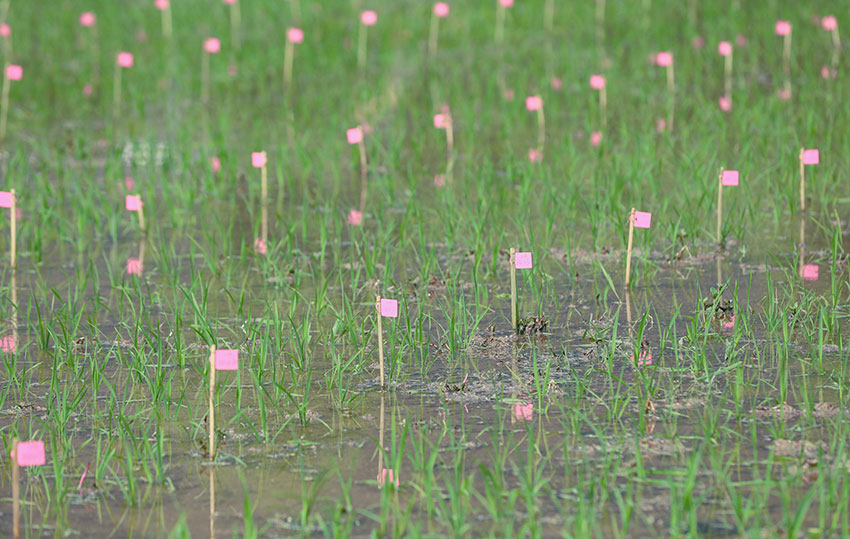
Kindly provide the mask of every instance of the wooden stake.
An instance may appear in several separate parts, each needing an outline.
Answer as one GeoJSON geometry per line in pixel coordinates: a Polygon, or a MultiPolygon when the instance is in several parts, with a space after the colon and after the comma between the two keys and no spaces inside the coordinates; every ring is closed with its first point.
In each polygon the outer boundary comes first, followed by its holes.
{"type": "Polygon", "coordinates": [[[790,99],[791,93],[790,66],[791,44],[792,34],[789,32],[784,36],[783,57],[783,70],[785,81],[784,83],[786,94],[790,99]]]}
{"type": "Polygon", "coordinates": [[[214,471],[214,467],[209,465],[209,480],[210,498],[209,515],[210,537],[211,539],[215,539],[215,528],[214,524],[215,510],[215,494],[214,471]]]}
{"type": "Polygon", "coordinates": [[[365,144],[362,139],[358,144],[358,146],[360,157],[361,182],[360,206],[359,210],[362,215],[365,211],[367,184],[367,160],[365,146],[365,144]]]}
{"type": "Polygon", "coordinates": [[[722,246],[721,230],[722,222],[722,184],[723,168],[721,167],[719,176],[718,177],[718,190],[717,213],[717,238],[718,246],[722,246]]]}
{"type": "Polygon", "coordinates": [[[294,59],[294,46],[293,42],[287,39],[285,47],[284,66],[284,88],[288,91],[290,87],[292,78],[294,59]]]}
{"type": "Polygon", "coordinates": [[[430,28],[429,35],[429,58],[434,58],[436,55],[438,46],[439,24],[439,18],[436,14],[432,12],[430,28]]]}
{"type": "Polygon", "coordinates": [[[383,343],[382,324],[381,303],[381,299],[380,295],[376,295],[377,328],[379,357],[380,383],[382,389],[386,389],[385,380],[384,360],[383,343]]]}
{"type": "Polygon", "coordinates": [[[212,461],[215,456],[215,428],[214,407],[215,385],[215,346],[210,346],[209,370],[209,410],[208,414],[209,424],[209,457],[212,461]]]}
{"type": "Polygon", "coordinates": [[[138,211],[138,217],[140,229],[142,233],[142,235],[144,235],[146,231],[146,227],[145,223],[144,216],[143,204],[140,204],[138,211]]]}
{"type": "Polygon", "coordinates": [[[162,29],[163,35],[165,39],[170,40],[172,33],[172,23],[171,10],[170,6],[163,10],[162,11],[162,29]]]}
{"type": "Polygon", "coordinates": [[[263,165],[261,169],[261,238],[263,243],[267,248],[268,244],[267,242],[268,230],[268,199],[267,172],[267,166],[263,165]]]}
{"type": "Polygon", "coordinates": [[[510,248],[510,269],[511,291],[511,313],[512,327],[515,332],[517,331],[517,295],[515,257],[516,252],[515,248],[510,248]]]}
{"type": "Polygon", "coordinates": [[[629,217],[629,227],[627,249],[626,269],[625,280],[625,288],[628,289],[630,285],[630,280],[631,262],[633,241],[634,229],[635,208],[632,208],[629,217]]]}
{"type": "Polygon", "coordinates": [[[805,168],[803,157],[804,150],[802,147],[799,154],[800,170],[800,203],[801,213],[805,211],[805,168]]]}
{"type": "Polygon", "coordinates": [[[13,539],[20,539],[20,503],[19,470],[17,455],[18,439],[13,437],[12,446],[12,452],[13,456],[12,461],[12,483],[13,505],[13,539]]]}
{"type": "Polygon", "coordinates": [[[11,188],[11,201],[10,232],[10,265],[12,269],[16,269],[16,212],[17,214],[16,205],[16,197],[15,190],[11,188]]]}

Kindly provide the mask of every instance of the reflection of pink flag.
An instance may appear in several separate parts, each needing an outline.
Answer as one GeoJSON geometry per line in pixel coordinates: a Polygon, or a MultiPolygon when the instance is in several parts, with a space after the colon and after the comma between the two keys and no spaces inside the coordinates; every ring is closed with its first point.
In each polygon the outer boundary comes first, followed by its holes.
{"type": "Polygon", "coordinates": [[[635,211],[634,216],[634,226],[637,228],[650,228],[651,222],[651,213],[647,212],[635,211]]]}
{"type": "Polygon", "coordinates": [[[5,208],[11,208],[13,203],[12,195],[11,192],[5,191],[0,191],[0,207],[5,208]]]}
{"type": "Polygon", "coordinates": [[[527,402],[519,403],[514,405],[514,417],[518,420],[524,420],[528,421],[532,420],[533,416],[533,403],[527,402]]]}
{"type": "Polygon", "coordinates": [[[14,336],[5,336],[0,339],[0,351],[7,353],[16,353],[16,344],[14,336]]]}
{"type": "Polygon", "coordinates": [[[258,254],[267,254],[267,245],[265,241],[258,237],[255,240],[253,247],[254,252],[258,254]]]}
{"type": "Polygon", "coordinates": [[[729,320],[723,322],[723,325],[724,329],[730,329],[734,328],[735,324],[735,320],[736,314],[735,316],[734,312],[729,320]]]}
{"type": "Polygon", "coordinates": [[[377,481],[380,485],[384,485],[388,480],[390,484],[394,484],[397,488],[399,485],[399,479],[392,469],[388,469],[384,468],[381,473],[377,477],[377,481]]]}
{"type": "Polygon", "coordinates": [[[132,275],[141,275],[142,271],[142,264],[139,258],[128,258],[126,265],[126,273],[132,275]]]}
{"type": "Polygon", "coordinates": [[[819,277],[819,266],[815,264],[807,264],[802,267],[801,274],[802,278],[807,281],[817,281],[819,277]]]}
{"type": "Polygon", "coordinates": [[[17,460],[17,466],[37,466],[44,465],[46,461],[44,441],[27,441],[17,443],[17,455],[10,455],[17,460]]]}
{"type": "Polygon", "coordinates": [[[396,318],[398,315],[398,304],[397,300],[392,299],[388,299],[382,298],[380,304],[380,312],[381,316],[385,317],[389,317],[396,318]]]}
{"type": "Polygon", "coordinates": [[[739,172],[735,170],[723,170],[721,177],[721,184],[724,186],[739,186],[739,172]]]}
{"type": "Polygon", "coordinates": [[[230,350],[216,349],[215,352],[214,365],[216,370],[238,370],[238,350],[230,350]]]}
{"type": "Polygon", "coordinates": [[[533,267],[532,252],[515,252],[515,269],[530,269],[533,267]]]}
{"type": "Polygon", "coordinates": [[[139,211],[143,205],[141,200],[140,195],[126,195],[125,200],[125,206],[128,211],[139,211]]]}
{"type": "Polygon", "coordinates": [[[819,149],[806,149],[803,151],[802,160],[804,165],[815,165],[819,164],[819,149]]]}
{"type": "Polygon", "coordinates": [[[644,366],[648,366],[653,364],[653,358],[651,350],[643,350],[639,352],[637,360],[637,366],[641,367],[644,366]]]}

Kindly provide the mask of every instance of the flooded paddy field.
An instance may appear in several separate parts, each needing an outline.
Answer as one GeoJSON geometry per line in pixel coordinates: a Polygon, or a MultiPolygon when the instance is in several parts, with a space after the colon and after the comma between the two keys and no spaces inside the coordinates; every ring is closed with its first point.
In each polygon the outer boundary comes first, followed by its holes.
{"type": "Polygon", "coordinates": [[[0,15],[13,29],[2,50],[7,64],[22,65],[23,77],[7,71],[8,125],[0,161],[5,189],[16,189],[0,231],[0,441],[7,457],[17,441],[44,442],[44,465],[4,457],[0,469],[0,534],[12,537],[16,510],[22,536],[164,537],[419,536],[439,537],[850,536],[850,374],[848,370],[848,207],[845,48],[831,28],[827,2],[604,3],[453,3],[445,18],[429,3],[289,0],[225,3],[190,0],[174,4],[93,2],[58,1],[47,19],[35,5],[0,1],[0,15]],[[796,40],[786,59],[777,21],[790,21],[796,40]],[[722,39],[734,47],[734,64],[722,54],[722,39]],[[801,149],[820,150],[817,165],[804,158],[801,149]],[[675,78],[659,56],[672,51],[675,78]],[[740,172],[726,186],[721,170],[740,172]]]}

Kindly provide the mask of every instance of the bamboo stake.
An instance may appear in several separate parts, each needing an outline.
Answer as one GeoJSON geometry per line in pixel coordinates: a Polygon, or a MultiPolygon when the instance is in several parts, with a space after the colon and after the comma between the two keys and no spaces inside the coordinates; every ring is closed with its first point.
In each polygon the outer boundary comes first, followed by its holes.
{"type": "Polygon", "coordinates": [[[20,503],[19,470],[17,454],[18,442],[18,438],[13,438],[12,445],[12,483],[13,505],[13,539],[20,539],[20,503]]]}
{"type": "Polygon", "coordinates": [[[629,227],[627,249],[626,271],[625,278],[625,288],[628,289],[630,285],[630,280],[631,262],[633,242],[635,208],[632,208],[629,218],[629,227]]]}
{"type": "Polygon", "coordinates": [[[382,323],[381,304],[381,299],[380,295],[376,295],[377,328],[379,357],[380,383],[382,389],[386,389],[385,380],[384,360],[383,343],[382,323]]]}
{"type": "Polygon", "coordinates": [[[210,346],[209,369],[209,410],[208,414],[209,424],[209,456],[210,460],[214,460],[215,456],[215,429],[214,406],[215,384],[215,375],[216,371],[215,366],[215,346],[210,346]]]}
{"type": "Polygon", "coordinates": [[[515,257],[516,252],[515,248],[510,248],[510,269],[511,291],[511,313],[512,327],[515,332],[517,331],[517,295],[515,257]]]}

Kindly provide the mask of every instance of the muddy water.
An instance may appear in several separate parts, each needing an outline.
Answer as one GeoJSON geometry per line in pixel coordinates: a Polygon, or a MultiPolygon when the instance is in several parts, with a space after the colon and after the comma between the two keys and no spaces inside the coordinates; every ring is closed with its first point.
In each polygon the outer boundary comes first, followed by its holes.
{"type": "MultiPolygon", "coordinates": [[[[380,530],[400,535],[416,530],[440,534],[517,530],[524,519],[546,536],[580,528],[579,500],[593,500],[598,529],[607,535],[617,533],[621,516],[614,491],[626,493],[636,506],[629,534],[652,535],[692,525],[672,520],[689,465],[713,420],[720,426],[710,435],[736,484],[763,477],[768,451],[817,458],[839,395],[835,384],[793,360],[812,355],[807,343],[792,341],[787,381],[780,380],[781,347],[763,324],[768,281],[785,290],[787,282],[827,296],[831,288],[829,265],[819,261],[819,280],[801,282],[793,226],[787,235],[746,253],[733,245],[727,257],[665,261],[669,254],[650,253],[651,265],[636,257],[637,284],[628,296],[606,290],[600,262],[618,284],[622,278],[620,255],[563,257],[570,274],[547,263],[520,278],[520,314],[546,321],[543,331],[515,338],[509,330],[506,281],[476,281],[488,290],[492,309],[484,311],[466,346],[450,347],[446,339],[448,291],[439,280],[397,292],[408,310],[420,308],[429,315],[420,337],[409,337],[399,322],[387,321],[386,336],[391,373],[390,392],[378,391],[374,334],[366,333],[364,347],[339,346],[343,359],[365,353],[341,379],[328,383],[324,374],[334,369],[328,343],[311,342],[312,379],[303,371],[272,375],[252,357],[260,343],[245,327],[247,318],[219,294],[212,294],[209,307],[218,329],[241,324],[223,339],[240,346],[250,365],[262,371],[263,404],[249,371],[220,376],[218,413],[219,458],[213,466],[206,459],[205,351],[187,318],[179,329],[173,318],[172,291],[164,290],[154,262],[146,262],[141,296],[150,301],[144,320],[151,332],[140,338],[132,321],[100,318],[97,333],[83,321],[75,335],[86,335],[70,353],[53,334],[49,354],[39,351],[40,325],[19,323],[18,372],[27,372],[27,395],[7,394],[0,425],[30,425],[49,439],[48,467],[23,473],[26,528],[49,535],[79,531],[96,536],[162,536],[184,516],[193,536],[243,534],[247,498],[256,530],[269,537],[319,533],[318,522],[346,521],[342,529],[358,535],[380,530]],[[737,284],[737,302],[751,313],[725,313],[713,322],[714,334],[700,344],[682,343],[688,325],[718,282],[730,283],[721,298],[726,306],[737,284]],[[783,447],[805,416],[809,400],[819,428],[807,427],[805,445],[783,447]],[[61,390],[80,397],[58,430],[52,410],[61,390]],[[91,361],[107,362],[97,399],[91,395],[91,361]],[[487,511],[484,500],[496,484],[503,521],[487,511]],[[736,325],[743,319],[755,329],[755,340],[736,338],[736,325]],[[148,378],[166,380],[171,393],[154,396],[148,378]],[[124,461],[129,444],[146,447],[128,469],[124,461]],[[543,286],[554,291],[555,302],[536,303],[543,286]],[[784,382],[789,388],[785,408],[777,404],[784,382]],[[814,391],[804,396],[797,387],[803,378],[814,391]],[[107,385],[121,410],[108,408],[107,385]],[[97,470],[110,450],[116,453],[104,470],[97,470]],[[284,380],[289,394],[273,387],[275,378],[284,380]],[[178,357],[176,333],[181,336],[183,358],[178,357]],[[650,364],[636,369],[635,355],[650,364]],[[674,336],[667,326],[677,312],[674,336]],[[295,404],[307,398],[301,417],[295,404]],[[156,332],[164,336],[157,355],[156,332]],[[769,252],[795,253],[770,258],[769,252]],[[458,518],[454,529],[446,515],[458,518]]],[[[35,300],[56,332],[69,301],[40,293],[50,286],[61,292],[77,277],[64,268],[19,270],[15,276],[17,300],[33,321],[35,300]]],[[[740,532],[706,455],[700,461],[692,496],[699,499],[697,531],[720,535],[740,532]]],[[[291,292],[277,283],[262,282],[256,269],[247,312],[268,314],[268,305],[291,302],[291,292]]],[[[137,245],[111,246],[98,266],[101,275],[139,254],[137,245]]],[[[804,264],[825,257],[826,239],[812,234],[804,264]]],[[[122,299],[103,279],[96,295],[113,309],[122,299]]],[[[829,347],[822,372],[839,371],[845,357],[829,347]]],[[[296,354],[285,345],[275,368],[286,371],[296,354]]],[[[6,460],[0,496],[10,499],[10,466],[6,460]]],[[[4,502],[0,529],[10,535],[10,503],[4,502]]],[[[469,308],[474,310],[474,284],[460,283],[469,308]]],[[[366,316],[372,292],[359,291],[360,315],[366,316]]],[[[304,277],[298,287],[309,299],[313,283],[304,277]]],[[[768,509],[779,518],[783,506],[773,502],[768,509]]],[[[846,280],[846,266],[835,277],[846,280]]]]}

